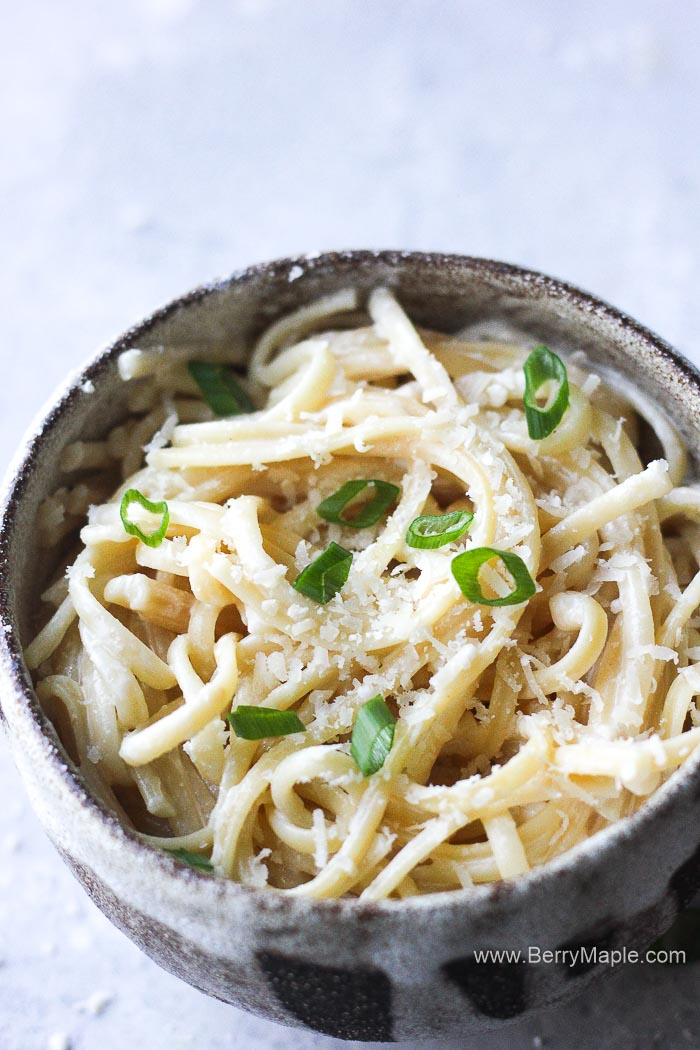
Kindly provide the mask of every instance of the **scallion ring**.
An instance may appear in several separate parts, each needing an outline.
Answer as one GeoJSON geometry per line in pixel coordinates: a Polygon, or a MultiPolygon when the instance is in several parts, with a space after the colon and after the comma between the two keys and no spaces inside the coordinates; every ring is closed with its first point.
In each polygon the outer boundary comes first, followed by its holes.
{"type": "Polygon", "coordinates": [[[456,511],[439,515],[426,515],[415,518],[411,523],[406,534],[406,542],[409,547],[420,549],[436,549],[460,538],[469,528],[473,520],[473,514],[465,511],[456,511]]]}
{"type": "Polygon", "coordinates": [[[237,737],[248,740],[258,740],[270,737],[277,737],[305,731],[305,726],[295,711],[240,705],[232,712],[226,715],[226,719],[232,727],[237,737]]]}
{"type": "Polygon", "coordinates": [[[204,856],[184,849],[166,850],[170,855],[187,865],[195,869],[209,874],[214,872],[214,868],[210,861],[204,856]]]}
{"type": "Polygon", "coordinates": [[[125,531],[130,535],[136,536],[141,542],[150,547],[155,548],[159,546],[165,537],[169,523],[169,509],[166,501],[153,502],[148,499],[138,490],[130,487],[125,493],[120,504],[120,515],[125,531]],[[129,508],[134,503],[138,503],[142,508],[151,513],[161,515],[161,521],[156,530],[150,533],[145,533],[134,523],[128,517],[129,508]]]}
{"type": "Polygon", "coordinates": [[[206,402],[215,414],[221,418],[253,412],[255,407],[247,394],[234,377],[229,366],[219,363],[215,363],[192,359],[188,364],[189,373],[197,384],[206,402]]]}
{"type": "Polygon", "coordinates": [[[536,593],[536,585],[522,559],[517,554],[488,547],[471,548],[456,556],[451,563],[451,571],[461,591],[468,599],[476,604],[499,607],[519,604],[531,598],[536,593]],[[479,573],[482,566],[494,558],[499,558],[512,577],[515,585],[513,591],[504,597],[488,598],[484,595],[479,580],[479,573]]]}
{"type": "Polygon", "coordinates": [[[300,574],[293,585],[294,589],[321,604],[327,604],[341,589],[347,580],[352,562],[352,553],[334,542],[331,542],[325,551],[306,567],[300,574]]]}
{"type": "Polygon", "coordinates": [[[524,365],[525,382],[524,405],[529,437],[535,440],[540,440],[550,435],[560,423],[569,404],[569,387],[566,367],[559,357],[545,346],[538,346],[529,355],[524,365]],[[542,385],[550,380],[559,385],[554,398],[549,398],[549,404],[542,407],[537,404],[537,394],[542,385]]]}
{"type": "Polygon", "coordinates": [[[337,524],[345,525],[355,529],[361,529],[374,525],[396,501],[400,492],[399,486],[377,479],[366,480],[359,479],[346,482],[332,495],[321,502],[317,508],[317,512],[324,520],[337,524]],[[353,518],[344,517],[342,513],[348,503],[368,486],[373,486],[375,494],[371,500],[363,506],[359,513],[353,518]]]}
{"type": "Polygon", "coordinates": [[[395,720],[382,696],[379,694],[362,705],[356,716],[351,737],[351,755],[365,778],[377,772],[382,767],[392,748],[395,729],[395,720]]]}

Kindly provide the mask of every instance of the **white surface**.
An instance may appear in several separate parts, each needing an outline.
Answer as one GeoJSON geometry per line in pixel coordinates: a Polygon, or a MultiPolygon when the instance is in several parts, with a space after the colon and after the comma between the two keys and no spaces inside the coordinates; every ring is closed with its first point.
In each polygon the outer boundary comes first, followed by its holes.
{"type": "MultiPolygon", "coordinates": [[[[283,254],[341,247],[391,247],[455,250],[533,265],[596,291],[659,331],[697,361],[700,312],[699,6],[691,0],[463,2],[422,0],[119,0],[0,0],[3,28],[0,38],[0,256],[2,385],[0,389],[0,449],[7,460],[22,431],[66,371],[146,312],[189,286],[243,265],[283,254]]],[[[48,845],[30,811],[3,743],[0,747],[0,1047],[4,1050],[118,1050],[133,1043],[148,1050],[329,1047],[345,1045],[258,1021],[193,991],[157,969],[96,911],[48,845]]],[[[481,1047],[689,1047],[700,1043],[697,969],[625,971],[572,1005],[473,1044],[481,1047]]]]}

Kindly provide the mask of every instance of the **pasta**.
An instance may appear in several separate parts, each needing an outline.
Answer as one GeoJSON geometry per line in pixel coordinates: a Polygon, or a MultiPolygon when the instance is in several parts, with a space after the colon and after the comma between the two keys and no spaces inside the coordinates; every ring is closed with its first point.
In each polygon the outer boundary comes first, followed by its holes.
{"type": "Polygon", "coordinates": [[[326,297],[277,322],[257,341],[247,377],[235,377],[223,361],[195,363],[154,350],[128,350],[118,362],[134,413],[102,441],[78,441],[65,450],[64,466],[76,480],[46,500],[37,523],[45,542],[63,550],[87,511],[78,546],[65,553],[66,570],[42,597],[53,611],[25,654],[41,701],[93,791],[146,841],[201,868],[250,886],[315,897],[403,898],[519,876],[634,811],[700,743],[700,490],[684,485],[685,451],[671,424],[637,392],[590,374],[579,354],[566,361],[514,333],[495,336],[482,327],[450,336],[415,327],[388,289],[378,288],[363,303],[352,289],[326,297]],[[637,428],[644,419],[654,427],[665,458],[642,462],[637,428]]]}

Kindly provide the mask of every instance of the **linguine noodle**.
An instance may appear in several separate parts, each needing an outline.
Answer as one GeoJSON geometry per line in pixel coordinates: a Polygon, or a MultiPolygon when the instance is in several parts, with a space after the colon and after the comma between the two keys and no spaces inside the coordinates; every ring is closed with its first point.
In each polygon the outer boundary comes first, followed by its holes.
{"type": "Polygon", "coordinates": [[[145,839],[242,884],[315,897],[400,898],[514,877],[546,862],[636,809],[700,743],[700,619],[700,490],[682,486],[686,452],[665,416],[617,379],[602,383],[575,354],[566,361],[569,403],[558,425],[540,440],[530,437],[524,406],[526,360],[534,344],[512,335],[495,339],[483,328],[452,337],[415,328],[391,293],[380,287],[362,306],[353,290],[331,295],[276,322],[257,342],[243,387],[258,409],[216,419],[182,356],[131,349],[119,359],[134,414],[101,441],[75,443],[64,450],[64,466],[77,480],[45,501],[38,525],[46,544],[61,545],[89,513],[66,572],[42,597],[54,611],[25,654],[41,700],[92,791],[145,839]],[[356,529],[350,515],[372,494],[371,485],[337,521],[322,517],[318,509],[347,483],[371,480],[391,503],[375,523],[356,529]],[[378,697],[386,732],[377,770],[363,773],[357,758],[358,717],[378,697]],[[343,551],[346,581],[315,598],[294,583],[332,545],[343,551]],[[449,543],[421,549],[405,539],[417,518],[449,516],[470,526],[449,543]],[[453,566],[460,553],[485,547],[516,558],[488,557],[472,581],[485,600],[468,600],[453,566]],[[284,734],[246,740],[251,707],[294,713],[284,734]],[[639,423],[654,428],[664,457],[644,464],[637,448],[639,423]],[[515,576],[508,564],[538,584],[532,597],[512,603],[515,576]],[[128,489],[136,495],[125,520],[119,505],[128,489]]]}

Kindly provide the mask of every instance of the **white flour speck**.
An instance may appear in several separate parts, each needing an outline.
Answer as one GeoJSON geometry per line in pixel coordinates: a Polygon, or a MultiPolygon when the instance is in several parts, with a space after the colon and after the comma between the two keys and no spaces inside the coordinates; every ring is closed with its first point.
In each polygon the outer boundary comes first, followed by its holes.
{"type": "Polygon", "coordinates": [[[82,1002],[76,1004],[80,1012],[89,1014],[96,1017],[101,1015],[111,1003],[113,999],[112,995],[102,992],[95,992],[82,1002]]]}
{"type": "Polygon", "coordinates": [[[47,1046],[47,1050],[71,1050],[70,1040],[65,1034],[59,1033],[54,1033],[49,1036],[47,1046]]]}

